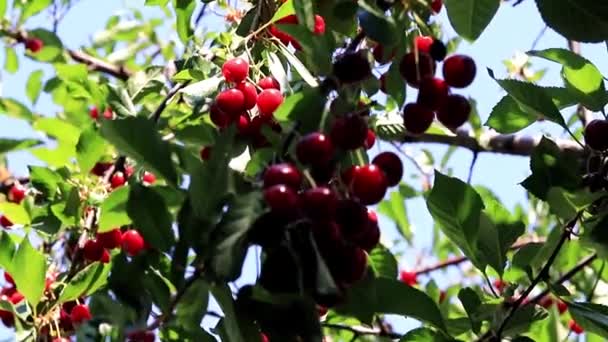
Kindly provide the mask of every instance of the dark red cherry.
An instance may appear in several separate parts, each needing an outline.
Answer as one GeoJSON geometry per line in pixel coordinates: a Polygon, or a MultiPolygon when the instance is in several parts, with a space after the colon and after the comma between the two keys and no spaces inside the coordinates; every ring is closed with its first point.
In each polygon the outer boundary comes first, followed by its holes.
{"type": "Polygon", "coordinates": [[[415,88],[418,88],[421,79],[428,77],[432,77],[435,73],[436,62],[428,54],[424,53],[418,53],[418,62],[416,59],[416,55],[413,51],[403,56],[399,66],[400,73],[409,85],[415,88]]]}
{"type": "Polygon", "coordinates": [[[372,163],[380,167],[381,170],[385,173],[387,182],[389,186],[395,186],[399,184],[402,178],[403,174],[403,165],[399,157],[393,152],[388,151],[378,154],[372,161],[372,163]]]}
{"type": "Polygon", "coordinates": [[[296,147],[296,154],[299,161],[304,164],[317,165],[325,165],[329,163],[333,157],[334,149],[333,144],[329,138],[322,133],[318,132],[313,132],[301,138],[296,147]]]}
{"type": "Polygon", "coordinates": [[[354,175],[351,187],[352,194],[360,200],[362,204],[369,205],[375,204],[381,201],[386,193],[388,185],[386,177],[383,171],[376,165],[370,164],[361,167],[354,175]]]}
{"type": "Polygon", "coordinates": [[[300,188],[302,180],[302,176],[300,172],[293,164],[287,163],[281,163],[269,166],[264,173],[264,187],[267,188],[279,184],[283,184],[297,191],[300,188]]]}
{"type": "Polygon", "coordinates": [[[445,60],[443,64],[443,75],[446,82],[449,86],[457,88],[464,88],[470,85],[473,81],[476,75],[476,65],[473,59],[468,56],[462,55],[452,55],[445,60]]]}
{"type": "Polygon", "coordinates": [[[432,124],[435,117],[435,113],[431,110],[424,106],[416,103],[410,103],[405,106],[403,115],[404,119],[404,125],[407,131],[414,134],[421,134],[428,130],[432,124]]]}
{"type": "Polygon", "coordinates": [[[300,197],[300,202],[303,210],[311,219],[327,219],[333,217],[336,209],[338,199],[335,193],[330,189],[326,187],[316,187],[307,190],[302,193],[300,197]]]}
{"type": "Polygon", "coordinates": [[[421,80],[419,87],[419,91],[417,99],[417,103],[422,105],[432,110],[436,110],[440,108],[446,100],[449,93],[449,88],[447,84],[441,79],[433,77],[428,77],[421,80]]]}
{"type": "Polygon", "coordinates": [[[264,198],[266,202],[271,209],[276,212],[283,213],[293,212],[297,210],[298,204],[298,196],[296,192],[289,187],[285,185],[274,185],[264,190],[264,198]]]}
{"type": "Polygon", "coordinates": [[[242,83],[237,84],[236,89],[240,90],[244,95],[245,99],[245,109],[249,110],[256,106],[257,97],[258,95],[257,90],[254,84],[247,82],[242,82],[242,83]]]}
{"type": "Polygon", "coordinates": [[[469,101],[461,95],[457,95],[453,94],[448,96],[444,104],[440,108],[437,112],[437,117],[440,122],[446,127],[454,129],[459,127],[466,123],[470,115],[471,111],[471,107],[469,101]]]}
{"type": "Polygon", "coordinates": [[[608,149],[608,121],[596,119],[589,122],[585,128],[584,135],[586,144],[591,148],[598,151],[604,151],[608,149]]]}
{"type": "Polygon", "coordinates": [[[334,145],[344,150],[351,150],[363,147],[367,138],[368,126],[366,120],[361,116],[357,114],[350,114],[337,118],[333,123],[330,133],[331,138],[334,145]]]}

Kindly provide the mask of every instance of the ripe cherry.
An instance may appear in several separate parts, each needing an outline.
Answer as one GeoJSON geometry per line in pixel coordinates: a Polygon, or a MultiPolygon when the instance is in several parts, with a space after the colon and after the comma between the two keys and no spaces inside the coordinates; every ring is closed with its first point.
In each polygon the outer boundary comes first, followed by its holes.
{"type": "Polygon", "coordinates": [[[585,331],[584,330],[574,319],[570,319],[568,325],[570,329],[571,330],[576,334],[581,334],[585,331]]]}
{"type": "Polygon", "coordinates": [[[585,128],[584,135],[586,144],[591,148],[598,151],[603,151],[608,149],[608,121],[596,119],[589,122],[585,128]]]}
{"type": "Polygon", "coordinates": [[[447,48],[444,43],[439,40],[434,40],[430,48],[430,52],[429,53],[432,58],[436,61],[443,61],[445,58],[447,54],[447,48]]]}
{"type": "Polygon", "coordinates": [[[6,282],[7,283],[14,287],[15,287],[15,283],[13,277],[8,272],[4,271],[4,278],[6,282]]]}
{"type": "Polygon", "coordinates": [[[146,184],[150,185],[155,183],[156,179],[156,177],[153,173],[146,171],[145,170],[142,177],[142,181],[146,184]]]}
{"type": "Polygon", "coordinates": [[[333,72],[340,82],[348,84],[351,83],[361,82],[371,76],[371,66],[366,55],[362,52],[348,52],[338,57],[333,66],[333,72]]]}
{"type": "Polygon", "coordinates": [[[298,190],[300,188],[302,180],[302,175],[294,165],[289,163],[281,163],[269,166],[264,173],[264,187],[267,188],[275,185],[282,184],[286,185],[294,190],[298,190]]]}
{"type": "Polygon", "coordinates": [[[260,341],[263,342],[268,342],[270,341],[268,337],[264,333],[260,333],[260,341]]]}
{"type": "Polygon", "coordinates": [[[443,75],[446,82],[449,86],[457,88],[464,88],[470,85],[473,81],[476,75],[476,65],[473,59],[464,55],[452,55],[444,61],[443,68],[443,75]]]}
{"type": "Polygon", "coordinates": [[[341,250],[337,258],[331,263],[331,267],[338,279],[338,282],[345,284],[352,284],[360,280],[365,276],[367,269],[367,253],[361,248],[350,245],[344,245],[341,250]]]}
{"type": "Polygon", "coordinates": [[[496,279],[493,281],[493,285],[499,293],[503,292],[505,288],[506,288],[508,284],[504,281],[501,279],[496,279]]]}
{"type": "Polygon", "coordinates": [[[376,204],[381,201],[386,193],[387,187],[387,179],[383,171],[377,165],[369,164],[368,165],[362,166],[354,175],[351,187],[352,194],[360,200],[363,204],[368,205],[376,204]]]}
{"type": "Polygon", "coordinates": [[[237,83],[241,83],[247,78],[249,70],[249,63],[242,58],[233,58],[226,61],[222,67],[222,73],[224,77],[227,82],[237,83]]]}
{"type": "Polygon", "coordinates": [[[283,101],[283,97],[279,90],[275,89],[265,89],[258,95],[257,100],[257,104],[259,112],[264,116],[268,117],[272,115],[276,109],[280,106],[283,101]]]}
{"type": "Polygon", "coordinates": [[[25,45],[26,49],[30,51],[32,53],[36,53],[40,51],[44,46],[44,42],[41,39],[37,38],[30,38],[25,41],[25,45]]]}
{"type": "Polygon", "coordinates": [[[4,325],[5,327],[10,328],[14,326],[14,316],[12,312],[4,310],[0,310],[0,319],[4,325]]]}
{"type": "Polygon", "coordinates": [[[103,249],[103,252],[101,258],[99,260],[101,263],[106,264],[110,262],[111,256],[108,250],[107,249],[103,249]]]}
{"type": "Polygon", "coordinates": [[[122,172],[118,171],[113,174],[110,180],[110,184],[112,189],[114,189],[124,185],[126,182],[126,180],[124,175],[122,172]]]}
{"type": "Polygon", "coordinates": [[[97,162],[91,170],[91,173],[95,175],[101,177],[102,175],[103,177],[107,170],[108,170],[112,167],[113,163],[107,162],[97,162]]]}
{"type": "Polygon", "coordinates": [[[443,6],[443,0],[433,0],[431,4],[431,9],[432,9],[434,13],[439,13],[441,10],[443,6]]]}
{"type": "Polygon", "coordinates": [[[93,318],[92,317],[92,316],[89,309],[87,305],[81,304],[77,305],[71,310],[70,315],[71,320],[74,325],[79,325],[93,318]]]}
{"type": "Polygon", "coordinates": [[[417,277],[417,273],[412,271],[401,270],[400,275],[400,280],[404,283],[410,286],[414,286],[418,284],[417,277]]]}
{"type": "Polygon", "coordinates": [[[436,110],[440,108],[446,100],[448,96],[449,92],[449,88],[445,81],[439,78],[431,77],[427,77],[422,79],[419,86],[419,91],[417,99],[417,103],[422,105],[432,110],[436,110]]]}
{"type": "Polygon", "coordinates": [[[461,95],[452,94],[448,96],[446,100],[437,112],[437,119],[445,126],[452,129],[458,128],[468,121],[471,111],[471,107],[469,101],[461,95]]]}
{"type": "Polygon", "coordinates": [[[386,52],[385,51],[384,46],[381,44],[377,44],[372,51],[372,53],[376,62],[382,65],[387,63],[392,60],[395,56],[395,50],[393,49],[388,56],[386,52]]]}
{"type": "Polygon", "coordinates": [[[548,295],[545,295],[539,302],[539,304],[546,309],[549,309],[554,303],[554,301],[552,297],[548,295]]]}
{"type": "Polygon", "coordinates": [[[244,111],[245,107],[245,96],[242,91],[235,88],[225,90],[218,94],[216,98],[216,103],[219,109],[227,114],[232,117],[239,114],[244,111]]]}
{"type": "Polygon", "coordinates": [[[155,340],[155,336],[154,332],[145,330],[139,330],[141,331],[136,331],[132,332],[127,335],[128,341],[133,342],[154,342],[155,340]]]}
{"type": "Polygon", "coordinates": [[[300,201],[303,210],[311,219],[330,219],[335,213],[338,199],[335,193],[330,188],[324,187],[316,187],[307,190],[302,193],[300,197],[300,201]]]}
{"type": "Polygon", "coordinates": [[[360,234],[366,230],[368,221],[369,220],[368,211],[366,207],[358,201],[351,199],[343,199],[338,201],[336,209],[335,221],[340,225],[342,234],[349,239],[360,234]]]}
{"type": "Polygon", "coordinates": [[[364,147],[369,150],[370,149],[374,146],[376,140],[376,136],[373,130],[369,129],[368,128],[366,139],[364,143],[364,147]]]}
{"type": "Polygon", "coordinates": [[[268,76],[264,78],[263,78],[258,81],[258,86],[263,89],[275,89],[280,91],[281,90],[279,82],[273,77],[272,76],[268,76]]]}
{"type": "Polygon", "coordinates": [[[237,131],[240,136],[246,136],[250,134],[251,130],[251,120],[248,114],[244,113],[245,114],[241,114],[236,122],[237,127],[237,131]]]}
{"type": "Polygon", "coordinates": [[[403,175],[403,167],[402,163],[400,159],[395,153],[387,151],[379,154],[372,160],[372,164],[379,166],[386,176],[386,179],[389,186],[395,186],[399,184],[403,175]]]}
{"type": "Polygon", "coordinates": [[[210,106],[210,118],[213,124],[214,123],[219,129],[224,128],[228,126],[230,124],[231,120],[231,116],[227,113],[220,109],[216,102],[210,106]]]}
{"type": "Polygon", "coordinates": [[[247,82],[242,82],[242,83],[237,84],[236,89],[240,90],[244,95],[245,97],[245,109],[249,110],[255,107],[258,95],[257,90],[254,84],[247,82]]]}
{"type": "Polygon", "coordinates": [[[104,248],[97,240],[87,240],[83,247],[83,254],[85,259],[91,261],[98,261],[102,258],[103,254],[104,248]]]}
{"type": "Polygon", "coordinates": [[[20,184],[19,183],[15,183],[10,189],[8,193],[8,200],[11,202],[16,203],[18,204],[22,202],[26,195],[26,188],[20,184]]]}
{"type": "Polygon", "coordinates": [[[289,187],[284,185],[274,185],[264,190],[264,198],[269,207],[274,211],[280,213],[288,213],[293,212],[297,208],[298,202],[298,197],[295,191],[289,187]]]}
{"type": "Polygon", "coordinates": [[[418,53],[418,63],[416,60],[416,55],[414,52],[410,52],[403,57],[400,63],[399,68],[401,76],[405,79],[408,84],[414,88],[418,88],[421,79],[428,77],[432,77],[435,73],[436,62],[428,54],[424,53],[418,53]]]}
{"type": "Polygon", "coordinates": [[[299,161],[304,164],[319,165],[325,165],[332,159],[334,151],[333,144],[329,138],[322,133],[316,132],[312,132],[300,139],[296,146],[296,154],[299,161]]]}
{"type": "Polygon", "coordinates": [[[103,115],[104,119],[110,120],[114,118],[114,113],[111,108],[107,107],[104,111],[103,115]]]}
{"type": "Polygon", "coordinates": [[[137,230],[131,229],[122,234],[122,240],[121,244],[122,246],[122,250],[132,257],[138,255],[145,247],[145,242],[142,236],[137,230]]]}
{"type": "Polygon", "coordinates": [[[368,252],[377,246],[380,240],[380,231],[377,217],[376,213],[372,210],[368,208],[368,218],[367,223],[364,230],[352,238],[352,242],[361,248],[368,252]]]}
{"type": "Polygon", "coordinates": [[[97,233],[96,240],[100,243],[103,248],[112,249],[117,248],[121,245],[122,239],[122,233],[119,227],[103,233],[97,233]]]}
{"type": "Polygon", "coordinates": [[[359,171],[360,167],[359,165],[352,165],[343,171],[340,176],[341,176],[342,182],[348,187],[350,187],[354,178],[355,173],[359,171]]]}
{"type": "Polygon", "coordinates": [[[69,311],[65,309],[61,309],[60,314],[59,321],[59,325],[63,330],[67,331],[71,331],[74,329],[73,325],[72,320],[69,313],[71,310],[69,311]]]}
{"type": "Polygon", "coordinates": [[[568,304],[560,300],[558,300],[557,303],[558,312],[561,314],[565,313],[568,309],[568,304]]]}
{"type": "Polygon", "coordinates": [[[91,107],[89,111],[89,114],[92,119],[97,120],[99,116],[99,112],[97,108],[98,107],[91,107]]]}
{"type": "Polygon", "coordinates": [[[435,113],[431,110],[419,104],[415,103],[409,103],[404,108],[404,112],[403,116],[404,120],[404,125],[407,131],[414,134],[421,134],[430,128],[435,117],[435,113]]]}
{"type": "Polygon", "coordinates": [[[211,147],[207,146],[202,148],[201,148],[200,152],[200,156],[202,160],[209,160],[211,153],[211,147]]]}
{"type": "Polygon", "coordinates": [[[10,229],[13,225],[12,221],[5,216],[6,215],[1,215],[0,218],[0,225],[5,228],[8,229],[10,229]]]}
{"type": "Polygon", "coordinates": [[[368,127],[367,123],[363,117],[357,114],[349,114],[338,118],[336,118],[332,125],[330,133],[331,139],[335,146],[345,150],[351,150],[363,147],[367,138],[368,127]]]}
{"type": "Polygon", "coordinates": [[[415,39],[415,45],[419,52],[430,54],[432,43],[433,45],[434,39],[435,38],[428,36],[417,36],[415,39]]]}
{"type": "Polygon", "coordinates": [[[325,26],[325,21],[323,17],[319,15],[315,15],[314,20],[314,28],[313,33],[316,35],[321,35],[325,33],[326,25],[325,26]]]}

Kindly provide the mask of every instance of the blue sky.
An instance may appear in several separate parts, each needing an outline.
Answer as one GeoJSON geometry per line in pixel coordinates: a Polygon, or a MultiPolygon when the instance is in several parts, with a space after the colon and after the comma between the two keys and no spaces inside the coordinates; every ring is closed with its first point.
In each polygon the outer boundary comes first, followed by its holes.
{"type": "MultiPolygon", "coordinates": [[[[511,57],[515,52],[529,50],[538,33],[544,26],[532,0],[528,0],[514,8],[506,2],[502,4],[498,13],[488,28],[474,44],[462,43],[458,52],[471,55],[478,64],[478,75],[472,86],[457,93],[476,98],[481,119],[484,123],[492,108],[504,94],[500,88],[486,73],[486,68],[492,68],[498,77],[504,77],[506,72],[502,61],[511,57]]],[[[130,7],[142,9],[145,16],[162,17],[160,10],[143,7],[144,0],[131,1],[106,0],[102,1],[82,0],[76,4],[61,24],[58,34],[69,48],[75,49],[88,43],[95,32],[102,30],[108,17],[130,7]]],[[[488,154],[481,154],[478,160],[472,180],[473,184],[485,185],[495,191],[509,209],[526,198],[523,189],[517,185],[529,174],[527,158],[488,154]]],[[[432,221],[422,199],[407,201],[407,209],[414,233],[414,248],[408,247],[401,251],[405,253],[399,264],[406,269],[435,263],[435,259],[423,258],[420,265],[416,263],[423,250],[428,254],[432,231],[432,221]]],[[[0,96],[12,97],[29,104],[24,91],[27,78],[33,70],[44,69],[46,80],[52,73],[52,68],[21,57],[19,72],[13,75],[2,71],[0,96]]],[[[12,137],[37,136],[22,122],[0,116],[0,137],[12,137]]],[[[608,59],[605,45],[582,45],[582,53],[597,65],[604,75],[608,75],[608,59]]],[[[456,176],[466,180],[469,164],[472,157],[470,152],[462,150],[454,155],[450,164],[456,176]]],[[[541,84],[561,85],[558,65],[536,59],[533,64],[535,68],[549,68],[541,84]]],[[[26,173],[28,164],[39,163],[26,153],[11,153],[9,157],[10,168],[20,174],[26,173]]],[[[548,29],[536,48],[567,47],[566,40],[548,29]]],[[[550,133],[556,135],[563,134],[559,128],[549,123],[537,124],[523,131],[530,134],[550,133]]],[[[53,115],[57,110],[48,96],[43,94],[35,108],[36,112],[53,115]]],[[[454,282],[455,271],[432,275],[439,284],[445,286],[454,282]]],[[[390,240],[397,236],[391,222],[381,217],[382,234],[390,240]]],[[[255,267],[249,258],[242,281],[238,281],[239,285],[251,282],[255,274],[255,267]]],[[[48,17],[44,13],[28,23],[28,29],[47,25],[48,17]]],[[[444,11],[436,18],[444,23],[445,37],[456,36],[448,22],[444,11]]],[[[420,187],[409,176],[416,173],[414,166],[405,160],[406,177],[405,182],[420,187]]],[[[221,28],[222,19],[214,15],[209,15],[205,23],[214,29],[221,28]]],[[[399,321],[397,327],[401,332],[414,324],[413,320],[399,321]]],[[[430,149],[438,161],[445,148],[431,145],[430,149]]],[[[388,149],[388,144],[379,144],[372,151],[372,155],[380,149],[388,149]]],[[[23,53],[23,46],[15,46],[20,57],[23,53]]],[[[414,99],[411,92],[407,94],[409,102],[414,99]]],[[[416,155],[419,149],[416,145],[411,151],[416,155]]],[[[4,50],[0,54],[0,60],[4,63],[4,50]]],[[[176,40],[176,36],[166,38],[176,40]]],[[[570,109],[563,112],[569,114],[570,109]]]]}

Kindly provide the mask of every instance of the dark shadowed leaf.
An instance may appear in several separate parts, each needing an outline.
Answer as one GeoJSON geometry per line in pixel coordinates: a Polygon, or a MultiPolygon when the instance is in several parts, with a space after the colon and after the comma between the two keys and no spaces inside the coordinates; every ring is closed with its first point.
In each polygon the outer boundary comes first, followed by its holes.
{"type": "Polygon", "coordinates": [[[587,331],[601,336],[604,338],[608,338],[608,307],[604,305],[594,303],[568,302],[568,310],[576,322],[587,331]]]}
{"type": "Polygon", "coordinates": [[[608,8],[604,2],[600,2],[593,0],[570,0],[566,1],[554,0],[536,0],[537,5],[543,19],[547,25],[568,39],[585,42],[603,42],[608,36],[608,8]]]}
{"type": "Polygon", "coordinates": [[[132,219],[135,226],[142,234],[145,240],[153,246],[163,251],[169,250],[172,246],[175,240],[172,228],[173,219],[171,214],[168,209],[163,197],[152,188],[144,186],[140,184],[135,184],[131,186],[126,207],[128,215],[132,219]]]}
{"type": "Polygon", "coordinates": [[[450,22],[457,33],[462,37],[470,41],[474,41],[479,37],[490,22],[498,10],[500,2],[492,0],[446,0],[445,4],[450,22]]]}
{"type": "Polygon", "coordinates": [[[385,247],[381,245],[379,245],[371,251],[369,255],[369,259],[371,267],[375,272],[378,277],[384,277],[392,279],[396,278],[398,274],[398,266],[397,261],[394,255],[385,247]]]}

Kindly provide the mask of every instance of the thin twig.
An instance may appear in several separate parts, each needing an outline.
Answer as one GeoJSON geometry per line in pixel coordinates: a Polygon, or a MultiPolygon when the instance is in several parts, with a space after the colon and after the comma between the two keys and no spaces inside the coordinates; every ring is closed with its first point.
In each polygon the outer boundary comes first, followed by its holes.
{"type": "Polygon", "coordinates": [[[167,106],[169,101],[182,89],[186,87],[190,82],[191,81],[186,81],[183,83],[179,83],[174,86],[173,87],[168,93],[157,108],[156,109],[149,117],[149,118],[155,122],[158,122],[162,113],[167,106]]]}
{"type": "Polygon", "coordinates": [[[476,151],[474,151],[472,160],[470,164],[468,173],[467,182],[469,184],[471,184],[474,168],[478,159],[479,153],[476,151]]]}

